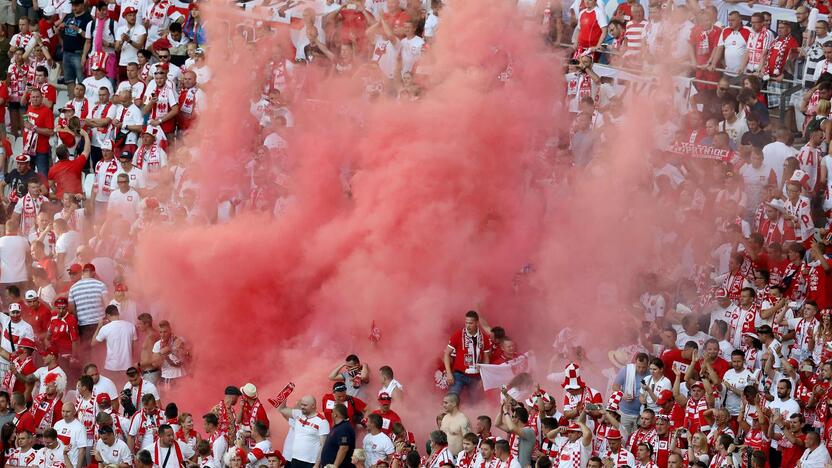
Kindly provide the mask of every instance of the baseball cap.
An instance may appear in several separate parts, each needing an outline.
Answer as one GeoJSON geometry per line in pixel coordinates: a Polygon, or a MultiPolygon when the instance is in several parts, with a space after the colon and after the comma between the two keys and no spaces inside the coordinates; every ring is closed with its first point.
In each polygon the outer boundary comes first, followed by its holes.
{"type": "Polygon", "coordinates": [[[662,390],[659,394],[657,399],[656,402],[657,405],[663,405],[672,400],[673,399],[673,395],[672,391],[668,390],[662,390]]]}
{"type": "Polygon", "coordinates": [[[9,306],[9,312],[13,312],[14,311],[19,312],[21,311],[21,307],[20,304],[15,302],[16,303],[11,303],[9,306]]]}
{"type": "Polygon", "coordinates": [[[57,298],[56,298],[54,302],[55,307],[64,306],[68,306],[68,300],[65,296],[61,296],[57,298]]]}
{"type": "Polygon", "coordinates": [[[89,271],[94,273],[96,270],[94,265],[90,263],[88,263],[83,266],[83,271],[89,271]]]}
{"type": "Polygon", "coordinates": [[[134,14],[138,12],[136,8],[131,6],[129,6],[125,8],[122,13],[123,15],[134,14]]]}
{"type": "Polygon", "coordinates": [[[347,388],[345,383],[343,382],[335,382],[333,385],[333,392],[346,392],[347,388]]]}
{"type": "Polygon", "coordinates": [[[383,392],[379,394],[378,399],[379,402],[391,402],[392,400],[391,396],[386,392],[383,392]]]}
{"type": "Polygon", "coordinates": [[[119,159],[132,159],[132,154],[129,152],[131,151],[122,151],[119,156],[119,159]]]}
{"type": "Polygon", "coordinates": [[[54,346],[50,346],[50,347],[43,349],[38,353],[42,356],[53,355],[57,356],[58,354],[58,350],[54,346]]]}
{"type": "Polygon", "coordinates": [[[70,266],[67,271],[72,274],[76,274],[81,273],[83,269],[82,265],[75,263],[70,266]]]}
{"type": "Polygon", "coordinates": [[[15,162],[18,163],[29,163],[31,159],[28,155],[22,154],[15,157],[15,162]]]}
{"type": "Polygon", "coordinates": [[[111,399],[107,393],[100,393],[96,398],[96,403],[99,404],[107,403],[111,403],[111,399]]]}
{"type": "Polygon", "coordinates": [[[112,140],[108,139],[102,140],[100,146],[102,150],[113,150],[113,144],[112,140]]]}
{"type": "Polygon", "coordinates": [[[24,296],[26,300],[32,300],[37,298],[38,296],[37,292],[33,290],[28,290],[27,292],[26,290],[25,296],[24,296]]]}

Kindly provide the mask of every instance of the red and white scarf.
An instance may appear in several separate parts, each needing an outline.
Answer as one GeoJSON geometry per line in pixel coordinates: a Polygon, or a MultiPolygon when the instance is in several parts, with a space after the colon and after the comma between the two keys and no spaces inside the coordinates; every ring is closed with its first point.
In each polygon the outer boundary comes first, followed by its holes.
{"type": "MultiPolygon", "coordinates": [[[[94,118],[105,118],[108,113],[112,103],[109,102],[104,105],[98,103],[93,107],[92,116],[94,118]],[[99,113],[99,108],[101,110],[99,113]]],[[[101,139],[105,139],[109,134],[112,126],[111,124],[104,127],[97,127],[92,129],[99,134],[101,139]]]]}
{"type": "Polygon", "coordinates": [[[236,433],[236,414],[233,407],[227,408],[223,400],[217,406],[218,425],[217,430],[214,434],[223,434],[230,443],[233,437],[232,432],[236,433]]]}
{"type": "Polygon", "coordinates": [[[158,151],[159,147],[156,143],[149,145],[141,145],[136,151],[136,161],[135,166],[140,169],[143,169],[145,162],[148,162],[149,166],[149,169],[152,164],[159,164],[158,151]]]}
{"type": "Polygon", "coordinates": [[[44,393],[34,397],[32,407],[30,408],[30,412],[34,419],[38,424],[36,430],[36,434],[42,434],[44,430],[52,427],[54,420],[54,409],[58,402],[61,401],[57,394],[51,399],[44,393]]]}
{"type": "Polygon", "coordinates": [[[572,468],[581,468],[582,464],[581,447],[582,442],[580,439],[573,442],[568,442],[560,449],[558,465],[561,467],[570,466],[572,468]]]}
{"type": "MultiPolygon", "coordinates": [[[[453,461],[453,457],[450,453],[447,446],[445,446],[440,450],[433,453],[427,461],[424,466],[427,468],[438,468],[444,462],[453,461]]],[[[496,468],[500,468],[498,464],[496,468]]]]}
{"type": "Polygon", "coordinates": [[[457,468],[471,468],[476,458],[476,452],[477,451],[473,450],[469,453],[464,453],[462,457],[461,456],[457,463],[457,468]]]}
{"type": "Polygon", "coordinates": [[[110,160],[102,160],[97,163],[95,168],[96,174],[103,170],[104,176],[103,186],[99,187],[98,184],[98,177],[95,178],[95,188],[96,190],[100,188],[103,193],[108,194],[112,192],[111,181],[118,169],[118,164],[114,158],[110,160]]]}
{"type": "Polygon", "coordinates": [[[784,65],[788,55],[792,48],[790,45],[791,36],[787,36],[784,38],[777,38],[770,47],[770,50],[777,55],[775,55],[774,65],[773,69],[767,71],[774,77],[781,76],[785,70],[784,69],[784,65]]]}
{"type": "Polygon", "coordinates": [[[17,355],[11,362],[10,370],[5,373],[2,382],[2,389],[10,394],[13,393],[17,379],[15,370],[20,371],[33,361],[33,357],[23,353],[17,355]]]}
{"type": "MultiPolygon", "coordinates": [[[[97,407],[95,398],[92,394],[87,400],[78,395],[74,405],[78,420],[82,422],[86,430],[88,439],[92,439],[95,433],[95,420],[97,413],[97,407]]],[[[117,423],[114,420],[114,425],[117,423]]]]}
{"type": "Polygon", "coordinates": [[[196,106],[196,98],[198,89],[195,85],[194,87],[182,90],[182,96],[180,99],[180,113],[185,114],[187,118],[191,118],[196,106]]]}
{"type": "Polygon", "coordinates": [[[42,204],[47,200],[44,196],[39,196],[36,198],[32,197],[28,192],[22,199],[23,205],[21,219],[21,228],[23,234],[27,234],[35,229],[36,225],[36,219],[41,210],[42,204]]]}
{"type": "MultiPolygon", "coordinates": [[[[154,460],[155,464],[161,468],[168,468],[168,465],[162,465],[164,461],[160,457],[160,442],[157,440],[154,445],[154,460]]],[[[184,460],[179,443],[175,440],[173,440],[171,448],[175,450],[176,455],[178,463],[176,463],[175,467],[181,467],[184,460]]]]}
{"type": "Polygon", "coordinates": [[[693,398],[689,398],[686,404],[685,411],[685,426],[692,434],[706,425],[706,423],[703,414],[708,408],[707,400],[704,396],[697,401],[694,401],[693,398]]]}
{"type": "MultiPolygon", "coordinates": [[[[138,414],[133,417],[139,417],[139,422],[137,434],[134,441],[134,451],[138,451],[142,448],[141,446],[144,436],[148,429],[145,424],[148,419],[149,421],[148,415],[143,408],[138,414]]],[[[155,437],[158,430],[158,426],[162,417],[161,411],[157,408],[149,416],[153,418],[149,425],[151,425],[150,429],[155,437]]]]}
{"type": "Polygon", "coordinates": [[[498,458],[496,458],[497,462],[495,466],[495,468],[510,468],[512,462],[515,456],[511,455],[510,455],[507,460],[503,461],[502,461],[498,458]]]}

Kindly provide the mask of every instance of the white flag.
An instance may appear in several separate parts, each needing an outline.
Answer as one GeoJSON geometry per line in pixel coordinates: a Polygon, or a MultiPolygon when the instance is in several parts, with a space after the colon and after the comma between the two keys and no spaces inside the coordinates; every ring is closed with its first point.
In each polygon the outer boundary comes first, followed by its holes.
{"type": "Polygon", "coordinates": [[[479,369],[484,390],[495,389],[507,384],[517,375],[524,372],[531,372],[535,366],[534,353],[527,352],[505,363],[497,365],[491,364],[480,364],[479,369]]]}

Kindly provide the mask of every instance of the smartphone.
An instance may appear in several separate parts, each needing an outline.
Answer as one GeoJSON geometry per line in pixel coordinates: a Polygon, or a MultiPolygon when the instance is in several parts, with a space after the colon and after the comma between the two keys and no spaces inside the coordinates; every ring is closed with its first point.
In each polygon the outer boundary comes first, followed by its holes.
{"type": "Polygon", "coordinates": [[[587,411],[597,411],[602,409],[602,406],[597,404],[595,404],[589,403],[591,404],[587,404],[585,407],[587,411]]]}

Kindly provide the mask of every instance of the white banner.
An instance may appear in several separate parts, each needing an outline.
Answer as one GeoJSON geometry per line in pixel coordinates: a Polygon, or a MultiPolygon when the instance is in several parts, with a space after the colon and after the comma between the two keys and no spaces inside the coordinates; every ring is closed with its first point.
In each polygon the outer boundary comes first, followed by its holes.
{"type": "Polygon", "coordinates": [[[480,364],[479,369],[484,390],[496,389],[508,384],[516,375],[526,372],[530,372],[535,366],[535,359],[533,353],[527,352],[503,364],[496,365],[492,364],[480,364]]]}

